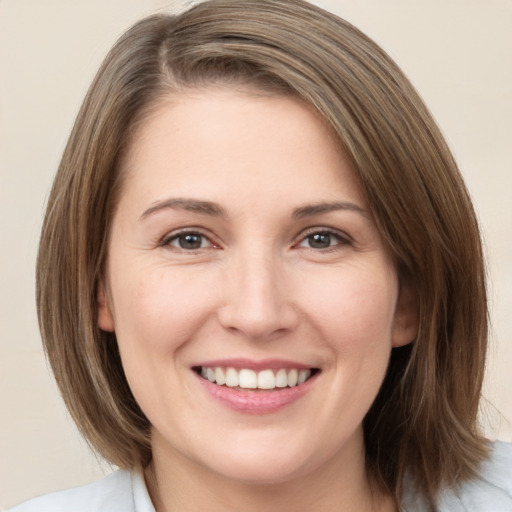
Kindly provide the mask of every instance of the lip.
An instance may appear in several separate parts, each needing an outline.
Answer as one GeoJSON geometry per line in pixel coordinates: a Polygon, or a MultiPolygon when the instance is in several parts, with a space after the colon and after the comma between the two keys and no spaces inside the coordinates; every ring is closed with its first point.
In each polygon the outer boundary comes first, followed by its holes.
{"type": "Polygon", "coordinates": [[[267,369],[277,370],[282,368],[287,369],[308,369],[313,367],[311,366],[288,360],[280,359],[268,359],[257,361],[249,359],[239,358],[233,359],[226,359],[212,360],[201,362],[194,364],[194,367],[231,367],[238,370],[243,369],[250,369],[255,371],[259,371],[267,369]]]}
{"type": "MultiPolygon", "coordinates": [[[[274,413],[297,401],[311,390],[320,372],[314,374],[305,382],[295,387],[253,391],[249,390],[242,390],[225,386],[220,386],[200,376],[197,372],[193,371],[194,375],[198,380],[203,389],[218,402],[229,409],[244,414],[260,415],[274,413]]],[[[292,368],[305,369],[312,367],[289,361],[277,360],[252,361],[243,359],[230,359],[228,360],[218,360],[205,362],[194,366],[215,367],[213,366],[230,367],[237,369],[247,368],[256,371],[267,369],[292,368]]]]}

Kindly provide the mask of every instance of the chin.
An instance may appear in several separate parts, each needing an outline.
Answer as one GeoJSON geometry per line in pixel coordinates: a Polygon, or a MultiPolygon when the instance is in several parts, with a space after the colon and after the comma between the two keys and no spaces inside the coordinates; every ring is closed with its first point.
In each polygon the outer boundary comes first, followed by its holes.
{"type": "Polygon", "coordinates": [[[271,460],[269,461],[262,461],[258,464],[239,463],[228,468],[224,467],[219,468],[218,473],[224,477],[241,484],[260,485],[275,485],[291,481],[306,472],[305,468],[299,467],[296,464],[278,461],[278,464],[271,460]]]}
{"type": "Polygon", "coordinates": [[[221,458],[217,455],[212,457],[212,463],[206,465],[218,475],[243,484],[269,485],[287,482],[303,475],[316,466],[313,460],[309,460],[302,448],[293,452],[283,451],[282,447],[270,450],[262,450],[261,446],[253,445],[252,449],[230,454],[225,452],[221,458]]]}

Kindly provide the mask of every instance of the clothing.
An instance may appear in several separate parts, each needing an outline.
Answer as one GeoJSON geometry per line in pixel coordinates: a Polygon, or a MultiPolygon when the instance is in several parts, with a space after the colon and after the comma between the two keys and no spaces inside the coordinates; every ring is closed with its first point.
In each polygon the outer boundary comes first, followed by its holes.
{"type": "MultiPolygon", "coordinates": [[[[117,471],[99,481],[85,486],[54,493],[30,500],[10,510],[9,512],[155,512],[148,493],[143,476],[139,471],[117,471]]],[[[493,447],[491,456],[482,466],[479,477],[462,485],[459,491],[447,490],[440,495],[438,506],[439,512],[512,512],[512,443],[496,442],[493,447]]],[[[428,510],[413,492],[406,492],[402,508],[403,512],[422,512],[428,510]]]]}
{"type": "MultiPolygon", "coordinates": [[[[483,463],[479,473],[479,478],[466,482],[457,490],[448,489],[441,493],[437,503],[438,512],[512,512],[512,443],[497,442],[493,444],[491,456],[483,463]]],[[[402,505],[402,512],[422,512],[428,510],[422,500],[411,491],[406,489],[402,505]]]]}
{"type": "Polygon", "coordinates": [[[155,512],[146,487],[143,475],[137,471],[119,470],[100,480],[91,484],[49,494],[30,500],[15,507],[7,512],[155,512]]]}

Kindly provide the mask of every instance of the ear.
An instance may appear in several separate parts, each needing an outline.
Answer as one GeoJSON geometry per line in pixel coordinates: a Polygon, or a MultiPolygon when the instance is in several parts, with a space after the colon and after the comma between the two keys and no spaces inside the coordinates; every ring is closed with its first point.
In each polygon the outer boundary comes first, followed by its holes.
{"type": "Polygon", "coordinates": [[[108,299],[104,283],[101,280],[98,285],[97,292],[98,320],[98,327],[104,331],[110,332],[114,332],[115,328],[114,319],[112,314],[111,309],[108,303],[108,299]]]}
{"type": "Polygon", "coordinates": [[[414,341],[418,333],[419,325],[419,316],[417,294],[411,285],[401,282],[395,312],[392,336],[392,347],[400,347],[406,345],[414,341]]]}

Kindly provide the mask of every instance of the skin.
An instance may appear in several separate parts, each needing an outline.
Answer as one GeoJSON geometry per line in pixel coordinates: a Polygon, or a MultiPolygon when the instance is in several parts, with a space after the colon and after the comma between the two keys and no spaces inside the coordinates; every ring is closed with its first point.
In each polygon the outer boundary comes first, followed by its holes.
{"type": "Polygon", "coordinates": [[[392,347],[408,344],[416,335],[417,317],[411,291],[400,285],[393,261],[373,221],[350,164],[321,119],[299,99],[224,88],[219,86],[167,98],[137,130],[122,167],[125,181],[113,222],[105,277],[98,294],[100,328],[116,332],[124,369],[133,394],[152,424],[153,463],[145,470],[149,489],[157,510],[210,511],[395,510],[394,502],[371,487],[365,474],[362,422],[382,383],[392,347]],[[321,369],[309,391],[298,400],[272,414],[250,415],[228,409],[205,392],[192,368],[197,362],[237,357],[256,361],[277,357],[321,369]],[[196,234],[197,249],[183,248],[182,229],[196,234]],[[326,203],[332,206],[322,209],[304,208],[326,203]],[[321,246],[315,245],[314,233],[321,234],[321,246]],[[199,207],[191,201],[208,202],[209,208],[199,207]]]}

